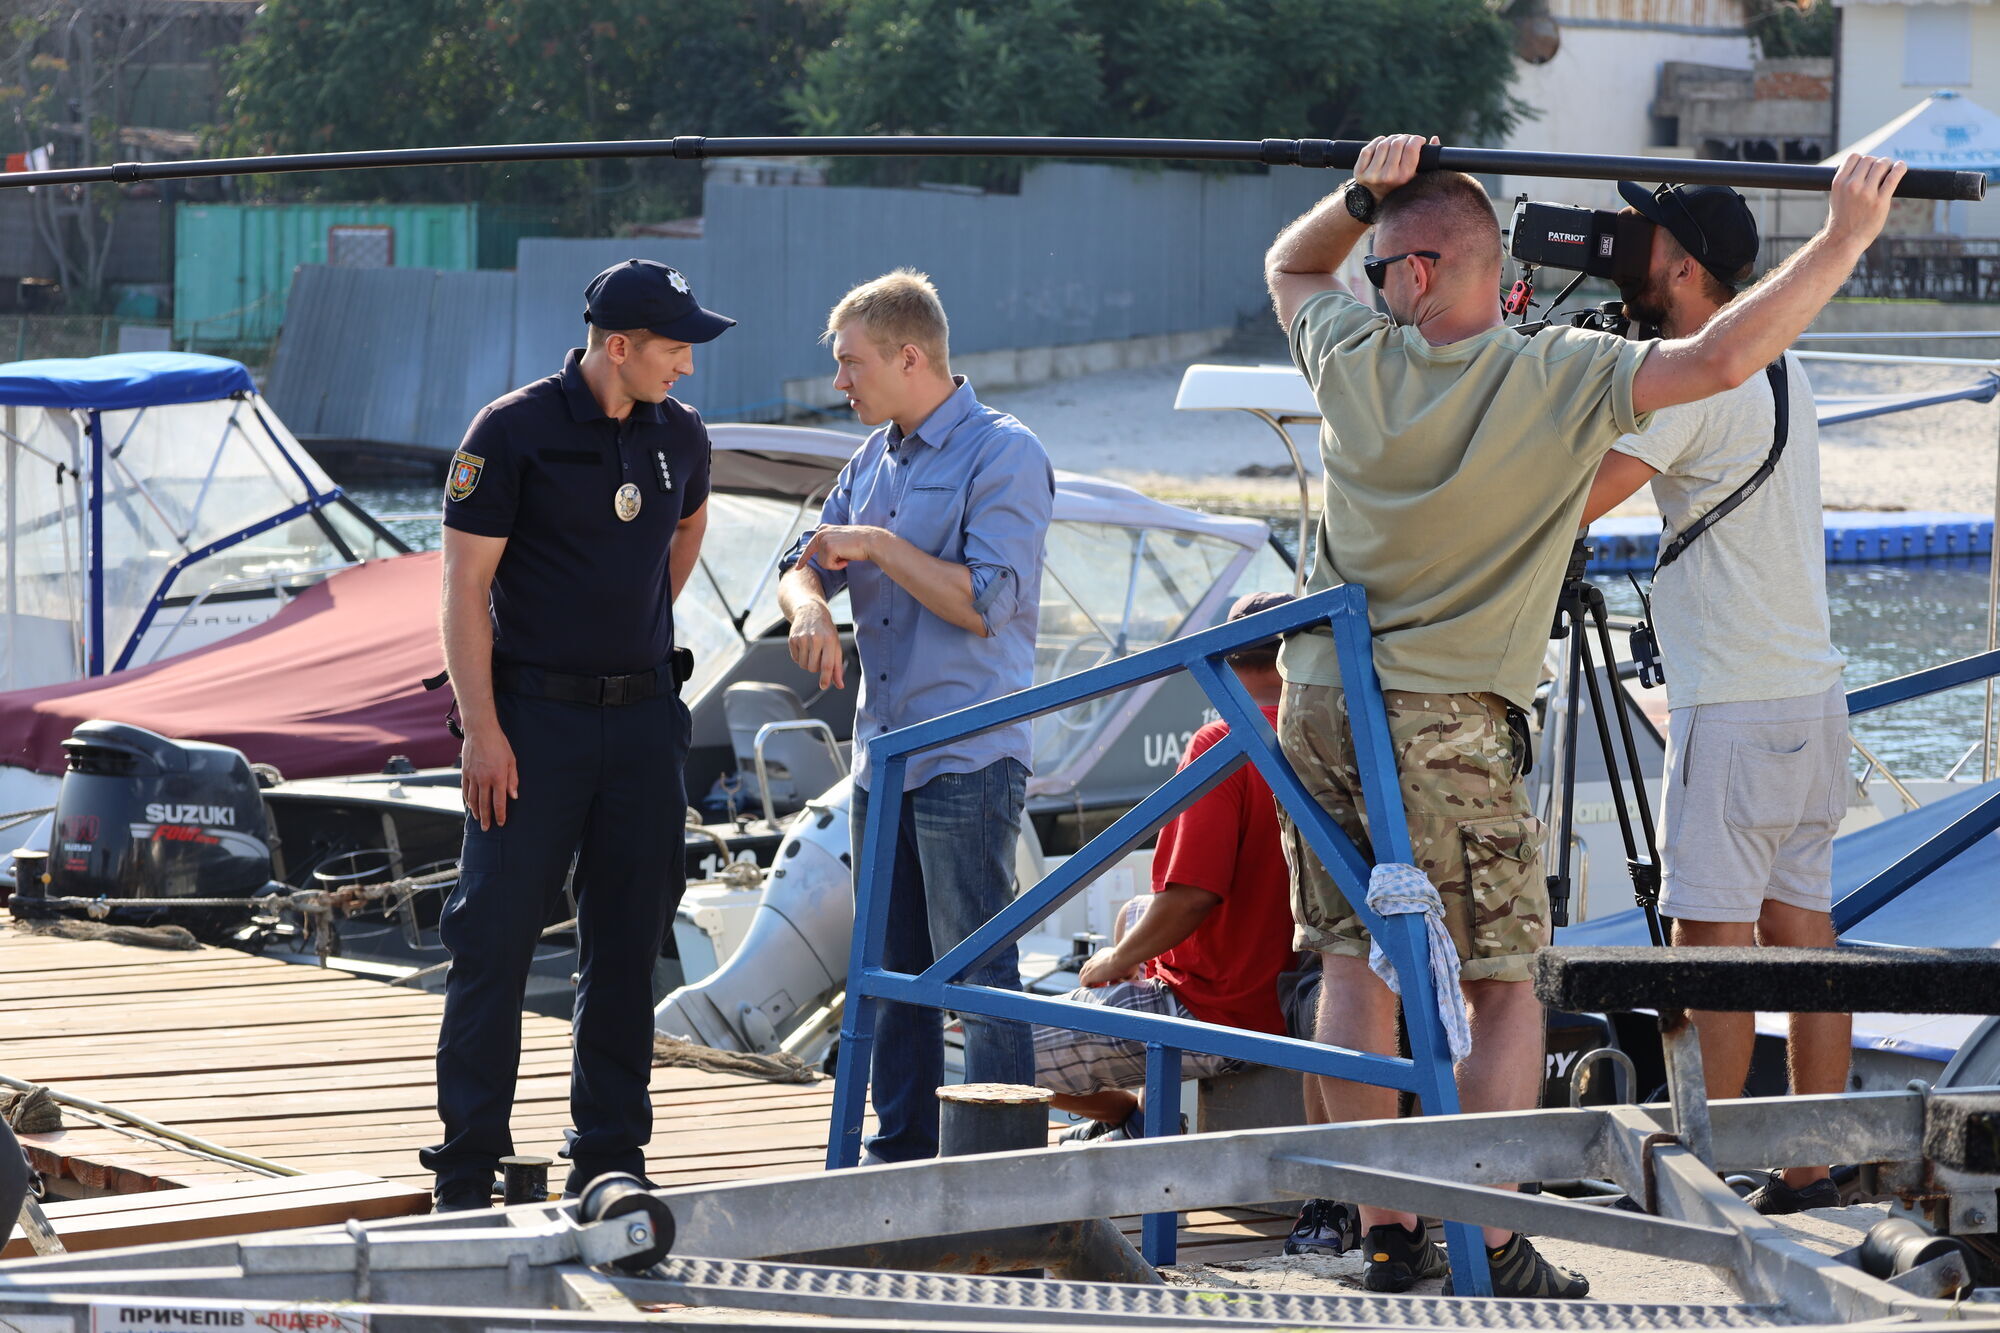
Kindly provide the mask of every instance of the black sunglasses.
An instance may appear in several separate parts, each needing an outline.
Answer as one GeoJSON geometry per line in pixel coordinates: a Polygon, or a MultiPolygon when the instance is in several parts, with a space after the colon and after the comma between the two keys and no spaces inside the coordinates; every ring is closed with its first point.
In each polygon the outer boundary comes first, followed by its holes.
{"type": "Polygon", "coordinates": [[[1363,262],[1363,270],[1369,282],[1378,290],[1384,286],[1387,271],[1390,265],[1412,257],[1424,258],[1436,262],[1442,258],[1439,252],[1424,250],[1416,250],[1383,257],[1368,255],[1363,262]]]}

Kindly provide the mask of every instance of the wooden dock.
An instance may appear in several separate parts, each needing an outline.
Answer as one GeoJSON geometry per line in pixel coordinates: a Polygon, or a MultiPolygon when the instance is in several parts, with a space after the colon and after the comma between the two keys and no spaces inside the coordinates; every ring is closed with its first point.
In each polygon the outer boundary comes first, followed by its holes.
{"type": "MultiPolygon", "coordinates": [[[[0,1073],[124,1109],[189,1135],[320,1177],[364,1177],[427,1191],[431,1181],[416,1152],[436,1140],[434,1055],[443,997],[348,974],[215,948],[175,951],[28,935],[0,923],[0,1073]]],[[[823,1167],[832,1097],[832,1080],[804,1086],[665,1066],[652,1072],[655,1130],[648,1152],[648,1174],[666,1186],[818,1171],[823,1167]]],[[[63,1131],[22,1137],[36,1165],[69,1197],[263,1182],[268,1175],[84,1122],[66,1109],[63,1131]]],[[[567,1022],[525,1013],[521,1069],[513,1122],[516,1152],[555,1157],[568,1121],[570,1034],[567,1022]]],[[[1184,1217],[1182,1244],[1209,1259],[1273,1253],[1289,1219],[1233,1211],[1184,1217]]]]}

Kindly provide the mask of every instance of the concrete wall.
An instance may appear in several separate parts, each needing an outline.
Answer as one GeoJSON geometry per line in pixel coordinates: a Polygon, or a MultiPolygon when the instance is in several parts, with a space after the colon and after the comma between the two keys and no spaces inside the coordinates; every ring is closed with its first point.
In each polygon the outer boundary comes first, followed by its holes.
{"type": "Polygon", "coordinates": [[[301,268],[268,393],[299,434],[435,449],[454,448],[471,405],[559,368],[566,350],[584,341],[582,289],[602,269],[631,257],[657,259],[684,272],[702,304],[740,321],[717,342],[695,349],[696,370],[676,394],[715,420],[777,420],[798,407],[836,406],[829,353],[818,341],[828,310],[850,287],[903,265],[924,270],[937,282],[950,317],[953,366],[982,387],[995,388],[1207,354],[1243,319],[1267,309],[1261,258],[1276,232],[1341,178],[1292,168],[1256,176],[1050,163],[1030,170],[1018,195],[710,183],[703,238],[522,239],[515,273],[480,274],[482,285],[466,290],[429,270],[370,270],[363,280],[330,269],[301,268]]]}
{"type": "MultiPolygon", "coordinates": [[[[2000,331],[2000,309],[1992,305],[1917,301],[1837,300],[1829,304],[1812,326],[1810,332],[1931,332],[1947,330],[2000,331]]],[[[1802,350],[1983,358],[2000,357],[2000,338],[1926,341],[1870,341],[1806,342],[1798,345],[1802,350]]],[[[1976,380],[1978,372],[1967,369],[1967,382],[1976,380]]]]}
{"type": "MultiPolygon", "coordinates": [[[[1675,156],[1675,149],[1657,146],[1651,110],[1662,62],[1677,61],[1750,70],[1755,46],[1741,27],[1738,7],[1701,6],[1683,15],[1663,12],[1645,18],[1566,16],[1552,3],[1562,42],[1556,57],[1542,65],[1518,64],[1514,94],[1541,113],[1517,127],[1502,146],[1512,149],[1614,155],[1675,156]]],[[[1619,207],[1611,183],[1501,176],[1495,198],[1505,215],[1515,194],[1524,192],[1534,199],[1600,207],[1619,207]]]]}

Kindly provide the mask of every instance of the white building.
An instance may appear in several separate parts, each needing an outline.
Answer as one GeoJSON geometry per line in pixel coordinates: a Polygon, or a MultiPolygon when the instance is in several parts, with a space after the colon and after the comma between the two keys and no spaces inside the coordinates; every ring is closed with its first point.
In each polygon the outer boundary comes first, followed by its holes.
{"type": "Polygon", "coordinates": [[[2000,4],[1909,0],[1835,0],[1840,9],[1836,137],[1841,144],[1853,142],[1900,115],[1938,89],[1952,89],[1987,107],[2000,106],[2000,4]]]}
{"type": "MultiPolygon", "coordinates": [[[[1514,95],[1540,113],[1519,125],[1501,146],[1510,149],[1608,155],[1688,156],[1676,147],[1676,127],[1653,116],[1662,63],[1673,61],[1750,70],[1757,53],[1740,0],[1546,0],[1547,20],[1516,20],[1520,36],[1514,95]],[[1556,44],[1553,56],[1532,64],[1547,52],[1550,20],[1556,44]]],[[[1522,191],[1537,199],[1612,208],[1620,206],[1609,182],[1501,177],[1495,203],[1510,217],[1513,197],[1522,191]]]]}
{"type": "MultiPolygon", "coordinates": [[[[2000,5],[1983,0],[1946,3],[1939,0],[1835,0],[1840,5],[1836,137],[1843,146],[1858,141],[1939,91],[1951,91],[1987,108],[2000,107],[2000,5]]],[[[2000,202],[1954,206],[1932,217],[1929,209],[1904,210],[1922,218],[1903,218],[1902,230],[1944,230],[1977,236],[2000,235],[2000,202]]]]}

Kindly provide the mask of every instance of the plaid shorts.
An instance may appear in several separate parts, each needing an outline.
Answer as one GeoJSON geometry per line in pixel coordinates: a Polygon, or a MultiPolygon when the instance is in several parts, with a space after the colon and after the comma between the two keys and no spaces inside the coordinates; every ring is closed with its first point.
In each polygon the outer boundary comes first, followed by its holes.
{"type": "MultiPolygon", "coordinates": [[[[1082,1096],[1104,1089],[1140,1086],[1145,1080],[1146,1050],[1144,1043],[1070,1029],[1037,1025],[1034,1030],[1037,1085],[1060,1095],[1082,1096]]],[[[1194,1017],[1164,982],[1152,977],[1103,987],[1080,988],[1060,997],[1069,1002],[1178,1017],[1194,1017]]],[[[1239,1067],[1237,1062],[1207,1053],[1185,1051],[1182,1058],[1183,1078],[1207,1077],[1239,1067]]]]}

